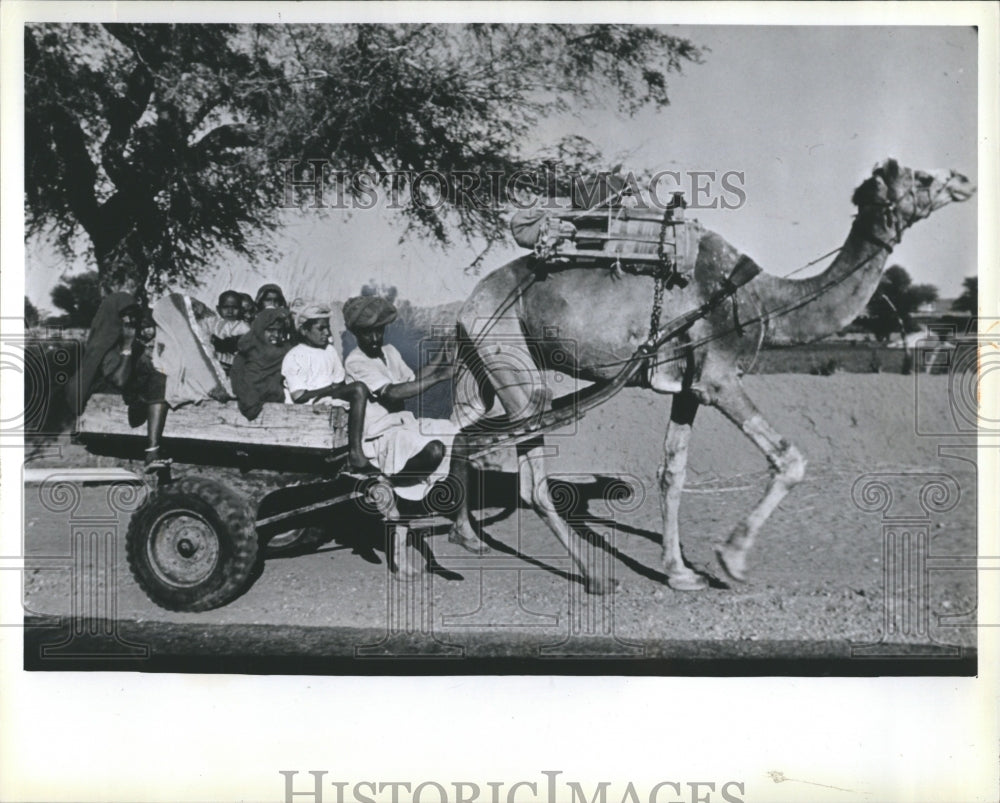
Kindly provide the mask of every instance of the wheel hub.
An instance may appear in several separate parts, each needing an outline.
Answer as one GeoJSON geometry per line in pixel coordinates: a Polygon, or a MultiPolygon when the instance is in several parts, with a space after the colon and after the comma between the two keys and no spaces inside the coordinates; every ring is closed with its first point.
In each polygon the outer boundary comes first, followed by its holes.
{"type": "Polygon", "coordinates": [[[150,566],[162,581],[177,587],[195,586],[208,578],[219,564],[220,546],[219,537],[214,527],[200,514],[189,510],[166,512],[154,522],[147,545],[150,566]]]}

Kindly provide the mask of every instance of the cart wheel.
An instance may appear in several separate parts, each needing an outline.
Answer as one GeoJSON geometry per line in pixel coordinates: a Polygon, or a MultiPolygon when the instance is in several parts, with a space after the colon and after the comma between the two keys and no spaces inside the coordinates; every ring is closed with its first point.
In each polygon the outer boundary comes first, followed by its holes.
{"type": "Polygon", "coordinates": [[[325,528],[315,526],[295,529],[276,535],[268,541],[264,551],[265,558],[284,557],[306,554],[314,551],[332,538],[332,534],[325,528]]]}
{"type": "Polygon", "coordinates": [[[258,556],[258,540],[249,506],[241,497],[219,482],[199,477],[185,477],[170,485],[162,487],[131,517],[126,538],[128,563],[136,581],[154,603],[166,609],[180,611],[202,611],[222,606],[233,600],[248,587],[252,579],[258,556]]]}

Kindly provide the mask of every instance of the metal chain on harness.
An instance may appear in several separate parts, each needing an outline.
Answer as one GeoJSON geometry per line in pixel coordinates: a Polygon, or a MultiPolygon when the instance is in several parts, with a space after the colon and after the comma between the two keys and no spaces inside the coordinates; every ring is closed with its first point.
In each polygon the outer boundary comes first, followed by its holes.
{"type": "Polygon", "coordinates": [[[655,279],[654,300],[650,320],[649,335],[646,342],[647,345],[652,345],[655,341],[659,331],[662,312],[662,306],[663,294],[666,281],[662,273],[658,273],[655,279]]]}
{"type": "MultiPolygon", "coordinates": [[[[666,244],[667,231],[674,224],[672,210],[675,206],[683,209],[685,205],[682,193],[674,193],[672,203],[665,209],[661,222],[657,247],[658,265],[655,278],[654,301],[650,319],[649,336],[646,345],[650,345],[656,340],[660,327],[664,289],[672,289],[675,285],[683,288],[687,286],[688,282],[679,272],[677,260],[667,253],[666,244]]],[[[676,241],[674,251],[676,256],[676,241]]]]}

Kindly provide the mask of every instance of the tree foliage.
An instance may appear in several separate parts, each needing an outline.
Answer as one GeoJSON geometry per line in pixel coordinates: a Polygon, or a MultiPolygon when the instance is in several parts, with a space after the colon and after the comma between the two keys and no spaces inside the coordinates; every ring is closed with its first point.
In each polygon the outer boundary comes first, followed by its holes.
{"type": "Polygon", "coordinates": [[[912,315],[920,306],[937,300],[939,295],[937,287],[929,284],[914,284],[907,270],[899,265],[893,265],[885,271],[876,292],[868,303],[865,316],[860,319],[861,324],[874,334],[879,341],[886,341],[895,333],[917,331],[918,327],[913,322],[912,315]]]}
{"type": "Polygon", "coordinates": [[[64,324],[71,327],[89,327],[95,315],[102,298],[100,278],[97,272],[89,271],[84,273],[67,277],[51,291],[52,304],[65,312],[64,324]]]}
{"type": "Polygon", "coordinates": [[[976,276],[966,277],[963,281],[963,290],[960,296],[956,298],[952,305],[953,310],[966,313],[974,317],[978,315],[978,280],[976,276]]]}
{"type": "Polygon", "coordinates": [[[24,298],[24,322],[26,328],[33,328],[38,326],[41,320],[41,316],[39,311],[26,295],[24,298]]]}
{"type": "MultiPolygon", "coordinates": [[[[372,185],[398,193],[411,230],[447,243],[452,228],[467,236],[502,237],[503,227],[489,171],[506,175],[533,164],[524,140],[541,118],[582,103],[606,105],[612,95],[625,113],[669,103],[667,77],[703,57],[698,46],[652,27],[609,25],[381,25],[271,26],[130,24],[80,25],[31,24],[25,27],[26,204],[29,233],[52,232],[64,253],[71,253],[81,231],[87,237],[104,287],[196,279],[206,266],[232,252],[254,259],[263,255],[285,199],[279,160],[327,159],[331,174],[370,171],[372,185]],[[411,177],[432,169],[446,177],[435,203],[426,203],[411,177]],[[483,179],[481,187],[469,189],[469,179],[452,178],[464,172],[483,179]]],[[[345,192],[360,198],[367,188],[351,180],[345,192]]]]}

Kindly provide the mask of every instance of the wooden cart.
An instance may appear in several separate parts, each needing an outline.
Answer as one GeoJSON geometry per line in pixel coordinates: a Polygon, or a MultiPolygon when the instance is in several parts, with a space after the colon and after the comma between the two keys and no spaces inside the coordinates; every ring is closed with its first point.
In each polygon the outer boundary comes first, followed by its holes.
{"type": "MultiPolygon", "coordinates": [[[[170,411],[162,439],[174,463],[147,478],[149,495],[132,516],[126,534],[127,559],[134,578],[150,599],[163,608],[180,611],[201,611],[223,606],[245,592],[258,576],[263,558],[311,552],[333,537],[337,524],[364,516],[381,516],[391,527],[394,568],[401,578],[420,574],[419,556],[407,544],[412,530],[437,526],[448,520],[421,505],[397,500],[386,477],[366,478],[342,472],[347,456],[346,411],[340,408],[267,404],[256,421],[246,421],[234,403],[206,401],[170,411]]],[[[75,438],[93,453],[118,459],[140,461],[146,441],[146,426],[130,427],[126,407],[119,396],[95,395],[78,421],[75,438]]]]}

